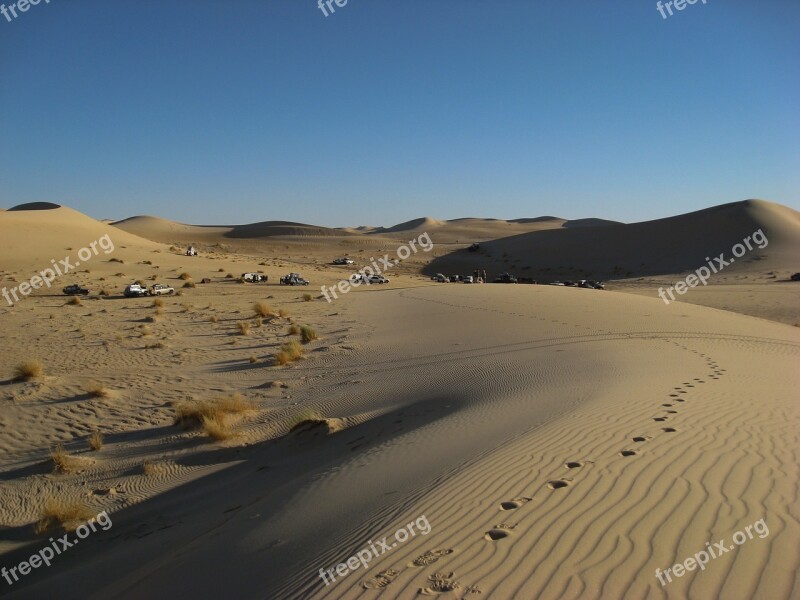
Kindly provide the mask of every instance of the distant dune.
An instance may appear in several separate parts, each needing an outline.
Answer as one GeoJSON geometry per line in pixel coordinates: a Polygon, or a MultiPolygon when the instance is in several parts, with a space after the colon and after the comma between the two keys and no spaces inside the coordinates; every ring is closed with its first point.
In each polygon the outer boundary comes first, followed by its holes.
{"type": "Polygon", "coordinates": [[[75,252],[106,235],[110,237],[116,247],[125,246],[144,249],[152,249],[157,246],[149,241],[103,223],[70,208],[48,203],[32,203],[18,206],[0,213],[0,256],[2,256],[2,268],[20,268],[30,266],[40,269],[48,267],[51,259],[59,259],[65,257],[71,247],[75,252]]]}
{"type": "Polygon", "coordinates": [[[800,213],[788,207],[761,200],[748,200],[723,205],[673,217],[632,224],[612,224],[602,227],[568,226],[517,235],[484,243],[478,254],[461,251],[437,258],[425,272],[471,272],[474,267],[485,268],[494,274],[504,271],[541,278],[615,278],[678,273],[696,269],[706,263],[706,257],[717,257],[721,252],[730,257],[732,247],[759,229],[763,230],[769,242],[767,248],[750,250],[737,262],[728,269],[727,273],[744,271],[800,270],[800,213]]]}

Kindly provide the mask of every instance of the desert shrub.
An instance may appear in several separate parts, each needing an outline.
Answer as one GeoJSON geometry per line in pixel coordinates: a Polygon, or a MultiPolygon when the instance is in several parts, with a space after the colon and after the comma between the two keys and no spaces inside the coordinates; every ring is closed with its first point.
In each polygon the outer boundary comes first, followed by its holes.
{"type": "Polygon", "coordinates": [[[178,403],[175,408],[174,424],[189,428],[202,426],[205,418],[222,422],[227,415],[243,413],[254,409],[253,405],[237,392],[214,400],[191,400],[178,403]]]}
{"type": "Polygon", "coordinates": [[[213,323],[217,323],[219,319],[218,318],[216,315],[212,315],[209,320],[213,323]]]}
{"type": "Polygon", "coordinates": [[[278,316],[281,318],[288,318],[289,315],[288,312],[283,309],[280,309],[278,312],[278,316]]]}
{"type": "Polygon", "coordinates": [[[97,398],[108,398],[113,395],[112,391],[104,385],[100,383],[92,382],[87,386],[85,391],[90,397],[97,398]]]}
{"type": "Polygon", "coordinates": [[[234,435],[224,420],[218,420],[214,418],[203,417],[202,428],[205,434],[214,440],[221,441],[229,439],[234,435]]]}
{"type": "Polygon", "coordinates": [[[179,275],[179,278],[183,280],[187,280],[192,279],[191,275],[189,273],[185,272],[184,272],[179,275]]]}
{"type": "Polygon", "coordinates": [[[196,286],[196,284],[192,281],[188,281],[184,283],[182,287],[185,288],[195,288],[196,286]]]}
{"type": "Polygon", "coordinates": [[[251,323],[244,321],[238,321],[237,325],[240,335],[250,335],[251,329],[251,323]]]}
{"type": "Polygon", "coordinates": [[[81,306],[82,302],[80,298],[76,296],[73,296],[68,300],[66,304],[68,305],[75,306],[81,306]]]}
{"type": "Polygon", "coordinates": [[[303,343],[308,343],[314,340],[318,339],[317,333],[315,331],[312,327],[305,325],[300,327],[300,332],[301,338],[303,343]]]}
{"type": "Polygon", "coordinates": [[[103,436],[99,431],[95,431],[89,436],[88,440],[90,448],[95,451],[99,451],[103,446],[103,436]]]}
{"type": "Polygon", "coordinates": [[[260,317],[266,317],[273,316],[274,312],[271,306],[265,302],[259,301],[254,304],[253,307],[256,315],[260,317]]]}
{"type": "Polygon", "coordinates": [[[249,358],[249,362],[252,364],[256,363],[258,360],[256,356],[250,356],[249,358]]]}
{"type": "Polygon", "coordinates": [[[288,331],[288,335],[299,335],[300,333],[300,328],[297,324],[293,324],[289,326],[288,331]]]}
{"type": "Polygon", "coordinates": [[[35,526],[35,530],[37,534],[45,533],[57,525],[62,527],[66,531],[73,531],[90,519],[96,515],[80,502],[63,500],[63,499],[50,498],[46,502],[41,513],[40,517],[35,526]]]}
{"type": "Polygon", "coordinates": [[[44,369],[43,364],[36,360],[29,360],[20,364],[15,367],[15,379],[25,381],[26,381],[43,376],[44,369]]]}
{"type": "Polygon", "coordinates": [[[165,306],[164,305],[164,303],[163,299],[157,297],[157,298],[154,299],[152,303],[152,307],[156,307],[156,308],[165,306]]]}
{"type": "Polygon", "coordinates": [[[293,340],[281,345],[280,350],[274,355],[275,361],[278,365],[284,365],[295,361],[302,357],[303,353],[303,349],[297,341],[293,340]]]}
{"type": "Polygon", "coordinates": [[[54,466],[54,470],[61,473],[72,473],[78,470],[81,464],[79,460],[72,456],[67,452],[62,444],[58,444],[52,451],[51,449],[50,457],[54,466]]]}
{"type": "Polygon", "coordinates": [[[309,293],[304,293],[302,297],[303,300],[307,302],[311,301],[313,298],[313,296],[309,293]]]}

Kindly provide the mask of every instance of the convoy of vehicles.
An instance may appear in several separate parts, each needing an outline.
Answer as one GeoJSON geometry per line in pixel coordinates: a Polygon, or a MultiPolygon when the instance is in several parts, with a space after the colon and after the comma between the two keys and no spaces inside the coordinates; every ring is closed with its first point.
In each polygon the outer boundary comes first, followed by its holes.
{"type": "Polygon", "coordinates": [[[148,289],[144,286],[138,283],[132,283],[125,288],[123,293],[125,297],[140,297],[149,295],[148,289]]]}

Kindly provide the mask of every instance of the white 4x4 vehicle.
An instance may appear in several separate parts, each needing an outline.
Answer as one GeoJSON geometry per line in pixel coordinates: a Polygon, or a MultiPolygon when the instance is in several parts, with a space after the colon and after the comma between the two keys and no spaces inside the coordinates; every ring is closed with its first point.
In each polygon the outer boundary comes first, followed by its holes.
{"type": "Polygon", "coordinates": [[[165,284],[155,284],[150,287],[149,293],[153,296],[166,295],[172,295],[176,292],[174,288],[165,284]]]}
{"type": "Polygon", "coordinates": [[[147,288],[137,283],[132,283],[125,288],[124,293],[124,297],[139,297],[148,295],[148,291],[147,288]]]}

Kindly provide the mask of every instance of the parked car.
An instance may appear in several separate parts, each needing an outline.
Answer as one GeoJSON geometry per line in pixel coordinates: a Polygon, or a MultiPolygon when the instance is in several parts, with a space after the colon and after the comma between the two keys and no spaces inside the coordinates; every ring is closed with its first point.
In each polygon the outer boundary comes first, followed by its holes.
{"type": "Polygon", "coordinates": [[[519,282],[515,277],[508,273],[502,273],[493,281],[496,283],[511,283],[515,284],[519,282]]]}
{"type": "Polygon", "coordinates": [[[462,279],[463,283],[467,283],[470,284],[474,283],[474,277],[471,275],[467,275],[469,276],[464,276],[462,279]]]}
{"type": "Polygon", "coordinates": [[[269,276],[258,273],[254,273],[250,272],[251,273],[243,273],[241,276],[241,280],[245,282],[252,283],[266,282],[269,276]]]}
{"type": "Polygon", "coordinates": [[[297,273],[291,273],[280,278],[280,285],[289,285],[293,286],[298,285],[302,285],[307,286],[310,282],[302,277],[297,273]]]}
{"type": "Polygon", "coordinates": [[[332,264],[337,265],[350,265],[354,264],[354,260],[347,258],[343,257],[341,258],[333,259],[332,264]]]}
{"type": "Polygon", "coordinates": [[[563,282],[563,285],[569,287],[577,287],[578,285],[578,283],[568,280],[567,280],[563,282]]]}
{"type": "Polygon", "coordinates": [[[149,292],[146,287],[140,284],[136,283],[132,283],[125,288],[124,293],[124,297],[136,297],[147,296],[149,292]]]}
{"type": "Polygon", "coordinates": [[[72,284],[63,288],[63,293],[67,295],[87,295],[91,292],[87,289],[76,284],[72,284]]]}
{"type": "Polygon", "coordinates": [[[389,283],[389,279],[388,279],[381,275],[375,274],[377,275],[372,275],[368,278],[368,282],[371,284],[375,283],[380,284],[382,284],[389,283]]]}
{"type": "Polygon", "coordinates": [[[604,289],[605,287],[603,283],[592,280],[581,280],[578,284],[579,287],[591,289],[604,289]]]}
{"type": "Polygon", "coordinates": [[[480,245],[477,243],[473,243],[468,247],[468,251],[470,252],[474,252],[479,250],[480,249],[480,245]]]}
{"type": "Polygon", "coordinates": [[[449,278],[444,275],[440,273],[437,273],[436,275],[432,277],[433,280],[440,283],[447,283],[449,282],[449,278]]]}
{"type": "Polygon", "coordinates": [[[450,282],[459,282],[463,280],[462,276],[458,275],[454,275],[449,278],[450,282]]]}
{"type": "Polygon", "coordinates": [[[800,281],[800,273],[796,273],[792,275],[791,274],[790,280],[793,281],[800,281]]]}
{"type": "Polygon", "coordinates": [[[559,286],[563,286],[566,285],[562,282],[560,281],[557,281],[553,282],[549,285],[559,286]]]}
{"type": "Polygon", "coordinates": [[[151,296],[168,295],[172,295],[176,292],[174,288],[165,284],[154,284],[150,287],[149,292],[151,296]]]}
{"type": "Polygon", "coordinates": [[[517,281],[521,284],[535,284],[539,283],[535,279],[528,277],[519,277],[517,281]]]}

